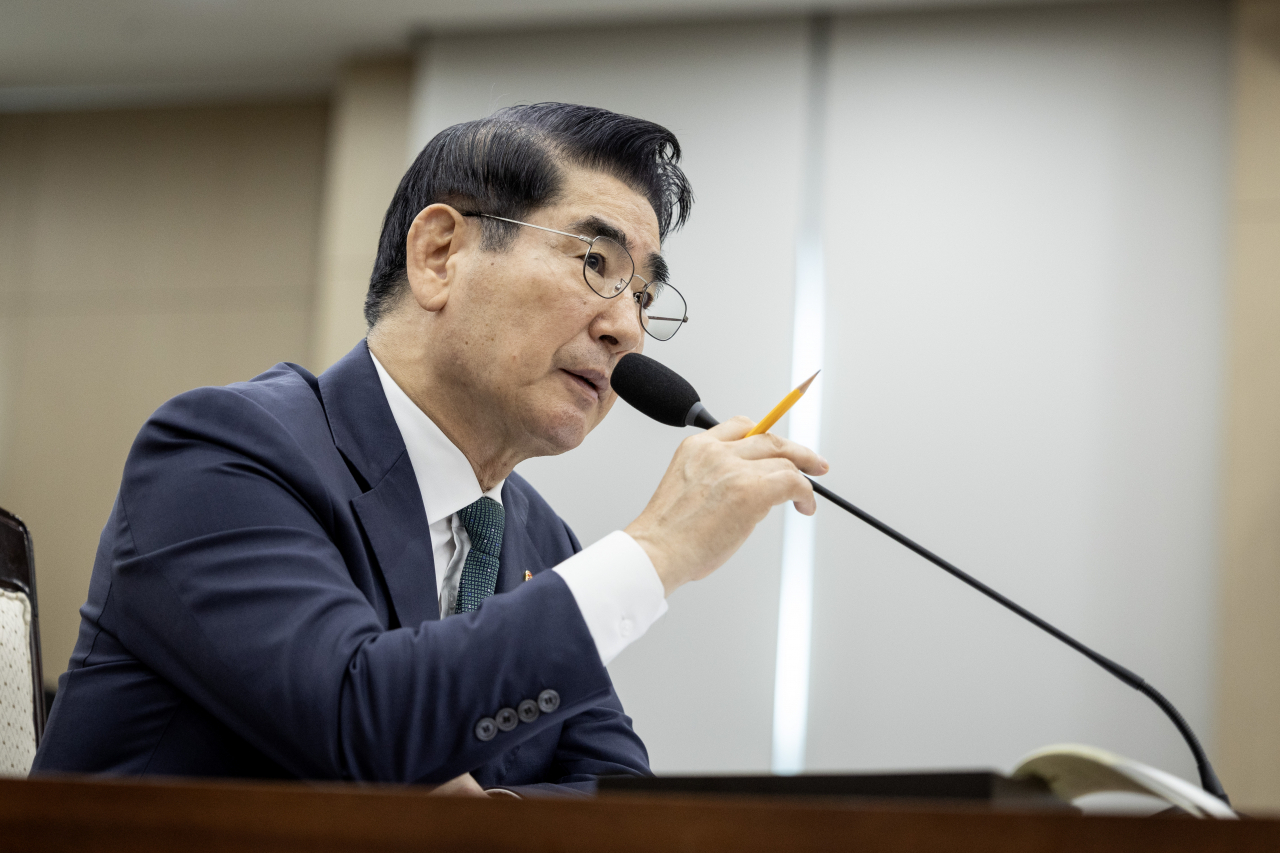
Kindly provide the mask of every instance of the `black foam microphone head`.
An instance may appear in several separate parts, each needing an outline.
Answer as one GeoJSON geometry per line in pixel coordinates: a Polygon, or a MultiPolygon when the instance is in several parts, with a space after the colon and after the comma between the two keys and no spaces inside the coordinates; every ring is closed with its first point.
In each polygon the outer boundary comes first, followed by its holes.
{"type": "Polygon", "coordinates": [[[630,353],[622,358],[612,372],[610,384],[620,397],[642,413],[664,424],[679,427],[685,426],[691,409],[700,402],[699,394],[683,377],[661,363],[638,353],[630,353]]]}

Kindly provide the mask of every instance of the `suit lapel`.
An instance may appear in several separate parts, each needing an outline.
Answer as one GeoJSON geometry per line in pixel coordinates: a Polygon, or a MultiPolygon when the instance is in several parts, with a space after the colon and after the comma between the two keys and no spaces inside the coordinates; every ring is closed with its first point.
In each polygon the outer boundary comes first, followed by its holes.
{"type": "Polygon", "coordinates": [[[363,493],[350,502],[370,543],[400,625],[411,627],[439,617],[434,561],[429,528],[417,479],[366,345],[362,340],[351,352],[322,375],[319,382],[334,441],[360,483],[363,493]]]}
{"type": "Polygon", "coordinates": [[[439,616],[432,545],[421,494],[408,454],[406,451],[376,486],[351,501],[375,554],[401,627],[412,627],[439,616]]]}
{"type": "Polygon", "coordinates": [[[405,446],[381,386],[380,380],[365,342],[361,341],[356,347],[319,377],[318,382],[335,444],[353,469],[363,478],[362,489],[366,491],[387,473],[405,451],[405,446]]]}

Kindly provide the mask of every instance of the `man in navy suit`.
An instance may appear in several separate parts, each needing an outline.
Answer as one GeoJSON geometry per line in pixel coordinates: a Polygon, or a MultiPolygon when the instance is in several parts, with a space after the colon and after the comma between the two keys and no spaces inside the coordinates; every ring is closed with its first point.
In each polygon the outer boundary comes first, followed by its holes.
{"type": "Polygon", "coordinates": [[[827,465],[812,452],[768,435],[743,439],[752,424],[742,417],[684,442],[642,516],[587,549],[513,468],[524,459],[574,449],[611,408],[610,372],[622,356],[684,324],[652,309],[684,301],[669,285],[660,241],[687,217],[691,196],[673,135],[654,124],[592,108],[540,103],[448,129],[429,142],[401,182],[387,215],[366,305],[369,337],[319,378],[285,363],[246,383],[188,392],[163,405],[144,426],[128,456],[119,493],[101,539],[77,644],[32,771],[397,781],[433,784],[448,793],[589,789],[600,774],[648,772],[647,756],[613,690],[605,665],[664,612],[666,595],[722,565],[773,505],[790,500],[811,514],[813,494],[800,472],[821,474],[827,465]]]}

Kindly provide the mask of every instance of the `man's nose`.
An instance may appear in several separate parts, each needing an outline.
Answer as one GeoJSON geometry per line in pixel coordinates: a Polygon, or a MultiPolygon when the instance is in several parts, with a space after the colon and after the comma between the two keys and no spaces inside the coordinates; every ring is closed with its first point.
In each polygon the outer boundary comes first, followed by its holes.
{"type": "Polygon", "coordinates": [[[632,292],[627,290],[612,299],[604,300],[606,304],[593,320],[593,337],[604,342],[613,352],[626,352],[637,348],[642,341],[644,333],[640,323],[636,301],[632,292]]]}

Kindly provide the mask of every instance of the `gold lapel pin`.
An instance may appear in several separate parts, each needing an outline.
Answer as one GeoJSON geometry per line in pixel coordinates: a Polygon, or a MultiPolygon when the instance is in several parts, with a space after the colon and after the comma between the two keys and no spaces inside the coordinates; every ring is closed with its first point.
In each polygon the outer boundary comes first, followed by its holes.
{"type": "Polygon", "coordinates": [[[533,576],[530,570],[526,570],[524,577],[524,579],[526,582],[531,580],[533,576]]]}

